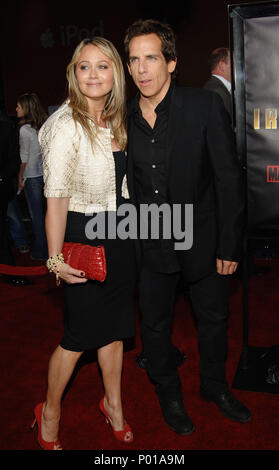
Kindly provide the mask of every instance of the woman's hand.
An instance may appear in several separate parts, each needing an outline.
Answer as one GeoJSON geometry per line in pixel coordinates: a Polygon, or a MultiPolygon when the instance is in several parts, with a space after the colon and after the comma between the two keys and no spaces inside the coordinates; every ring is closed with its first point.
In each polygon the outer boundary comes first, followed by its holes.
{"type": "Polygon", "coordinates": [[[18,177],[18,191],[22,191],[24,187],[23,174],[25,170],[25,168],[27,164],[28,163],[21,163],[19,172],[18,177]]]}
{"type": "Polygon", "coordinates": [[[69,284],[83,283],[87,282],[88,279],[85,278],[85,273],[79,270],[73,268],[69,265],[66,263],[62,263],[59,268],[59,278],[63,280],[69,284]]]}
{"type": "Polygon", "coordinates": [[[22,191],[24,187],[23,180],[22,176],[20,174],[18,177],[18,191],[22,191]]]}

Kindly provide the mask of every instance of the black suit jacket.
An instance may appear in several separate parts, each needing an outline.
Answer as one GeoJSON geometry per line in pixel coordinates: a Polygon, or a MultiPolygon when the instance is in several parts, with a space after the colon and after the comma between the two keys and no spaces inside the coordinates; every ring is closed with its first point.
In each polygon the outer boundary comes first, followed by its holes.
{"type": "MultiPolygon", "coordinates": [[[[235,152],[233,136],[229,117],[220,98],[217,94],[203,90],[181,87],[176,85],[172,93],[168,128],[166,158],[166,164],[168,179],[169,204],[193,204],[194,220],[193,245],[191,249],[182,251],[176,251],[186,281],[193,281],[206,276],[216,269],[216,258],[227,260],[236,261],[240,258],[242,242],[244,207],[244,191],[242,171],[235,152]]],[[[132,116],[134,100],[128,104],[128,185],[132,201],[136,202],[136,196],[134,190],[133,163],[133,121],[132,116]]]]}
{"type": "Polygon", "coordinates": [[[2,202],[6,201],[13,198],[15,194],[15,188],[14,181],[17,176],[19,169],[20,164],[20,160],[17,134],[12,121],[7,118],[2,120],[0,116],[0,188],[0,193],[2,202]]]}
{"type": "Polygon", "coordinates": [[[204,84],[204,89],[218,93],[222,99],[225,107],[229,113],[231,118],[232,118],[232,98],[230,93],[226,87],[221,80],[214,76],[211,76],[209,80],[204,84]]]}

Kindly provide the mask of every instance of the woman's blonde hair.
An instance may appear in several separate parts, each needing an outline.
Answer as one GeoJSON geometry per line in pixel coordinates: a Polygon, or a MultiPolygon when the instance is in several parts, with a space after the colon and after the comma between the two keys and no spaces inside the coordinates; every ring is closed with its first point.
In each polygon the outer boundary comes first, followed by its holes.
{"type": "Polygon", "coordinates": [[[125,149],[127,141],[126,124],[126,116],[125,112],[126,106],[125,81],[125,76],[121,58],[113,44],[108,40],[101,37],[95,37],[92,39],[85,39],[76,47],[71,61],[67,67],[68,93],[69,105],[72,109],[75,122],[79,122],[88,135],[92,143],[97,134],[98,127],[96,122],[93,117],[89,114],[87,101],[85,97],[81,92],[79,88],[75,73],[77,62],[82,49],[87,45],[93,45],[99,48],[105,55],[111,59],[113,69],[114,81],[112,89],[107,98],[102,117],[107,122],[111,129],[114,137],[121,149],[125,149]]]}

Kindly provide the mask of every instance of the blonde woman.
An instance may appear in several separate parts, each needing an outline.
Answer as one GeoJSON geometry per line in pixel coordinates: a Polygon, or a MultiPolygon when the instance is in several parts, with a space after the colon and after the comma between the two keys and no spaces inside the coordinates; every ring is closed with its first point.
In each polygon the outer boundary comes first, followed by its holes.
{"type": "Polygon", "coordinates": [[[47,260],[47,244],[45,230],[45,199],[43,193],[43,179],[42,158],[40,146],[38,140],[38,131],[48,117],[43,109],[37,94],[33,93],[25,93],[18,98],[16,108],[17,116],[19,119],[19,137],[21,164],[18,179],[18,190],[23,190],[32,222],[33,244],[31,258],[38,260],[47,260]]]}
{"type": "Polygon", "coordinates": [[[96,37],[92,40],[86,39],[79,44],[67,69],[67,76],[69,87],[68,99],[46,122],[40,131],[39,138],[43,154],[45,193],[47,201],[46,227],[49,256],[48,263],[64,282],[66,313],[64,336],[50,359],[46,400],[35,407],[35,421],[38,426],[38,442],[46,450],[62,450],[58,436],[62,395],[77,362],[84,350],[96,348],[104,386],[104,395],[99,404],[99,408],[110,424],[116,438],[127,443],[133,441],[133,434],[123,415],[121,396],[121,381],[123,354],[123,339],[134,336],[135,330],[134,307],[135,268],[133,240],[101,238],[87,239],[86,223],[92,219],[86,213],[108,216],[116,211],[120,204],[129,200],[126,179],[126,158],[124,150],[126,145],[124,74],[120,57],[113,45],[106,39],[96,37]],[[104,283],[85,279],[84,274],[63,262],[60,256],[64,240],[94,245],[103,244],[105,248],[108,274],[104,283]]]}

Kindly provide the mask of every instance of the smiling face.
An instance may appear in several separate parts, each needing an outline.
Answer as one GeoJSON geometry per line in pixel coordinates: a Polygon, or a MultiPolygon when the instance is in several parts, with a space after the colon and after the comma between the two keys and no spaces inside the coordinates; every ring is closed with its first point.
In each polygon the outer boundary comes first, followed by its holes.
{"type": "Polygon", "coordinates": [[[114,81],[113,67],[111,59],[100,50],[97,46],[89,44],[83,47],[76,64],[75,73],[79,88],[81,92],[86,98],[90,106],[94,101],[101,102],[105,102],[108,95],[112,89],[114,81]]]}
{"type": "Polygon", "coordinates": [[[128,70],[140,92],[143,97],[158,103],[162,101],[168,90],[171,80],[171,74],[174,70],[176,66],[176,61],[172,60],[167,63],[161,49],[162,43],[160,38],[156,34],[153,33],[134,37],[130,42],[129,47],[129,59],[128,70]]]}

